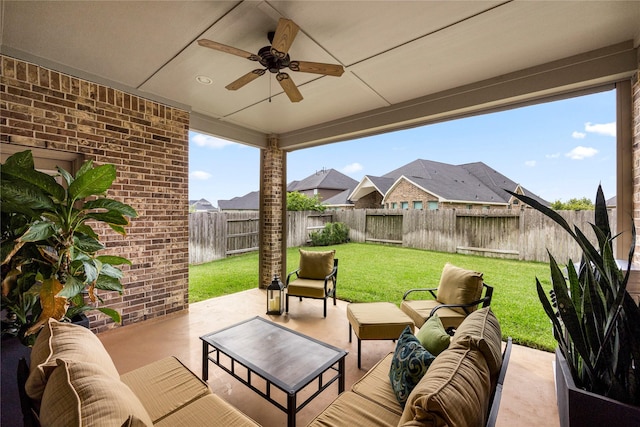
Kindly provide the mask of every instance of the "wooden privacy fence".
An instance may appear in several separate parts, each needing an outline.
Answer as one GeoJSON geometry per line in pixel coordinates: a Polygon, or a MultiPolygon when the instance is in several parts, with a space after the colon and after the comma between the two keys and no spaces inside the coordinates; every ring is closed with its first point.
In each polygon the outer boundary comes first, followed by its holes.
{"type": "MultiPolygon", "coordinates": [[[[452,209],[430,210],[381,210],[355,210],[334,212],[334,222],[344,222],[350,229],[350,239],[355,242],[378,242],[415,248],[454,253],[476,254],[486,256],[544,262],[548,261],[547,247],[559,262],[565,262],[569,257],[578,262],[580,258],[580,248],[562,228],[546,217],[533,209],[515,210],[458,210],[452,209]]],[[[594,211],[558,211],[570,225],[576,225],[595,243],[595,236],[589,224],[594,222],[594,211]]],[[[609,211],[612,233],[616,233],[616,213],[614,208],[609,211]]]]}
{"type": "MultiPolygon", "coordinates": [[[[303,246],[308,243],[310,232],[319,230],[328,222],[343,222],[350,228],[350,241],[392,244],[407,247],[454,253],[461,253],[533,261],[548,261],[547,247],[561,264],[570,258],[577,262],[580,258],[580,249],[565,231],[551,220],[533,209],[517,210],[458,210],[452,209],[430,210],[356,210],[317,212],[287,212],[287,247],[303,246]]],[[[258,250],[259,242],[259,223],[258,212],[199,212],[189,214],[189,263],[196,264],[207,262],[240,253],[258,250]]],[[[558,211],[568,223],[577,225],[590,238],[595,242],[595,236],[589,224],[594,222],[594,211],[558,211]]],[[[613,208],[609,213],[613,235],[616,233],[616,212],[613,208]]]]}
{"type": "MultiPolygon", "coordinates": [[[[259,250],[259,216],[257,211],[250,212],[198,212],[189,214],[189,263],[198,264],[224,258],[230,255],[259,250]]],[[[333,213],[307,212],[287,212],[287,242],[289,247],[305,245],[309,240],[310,232],[322,229],[325,223],[332,221],[333,213]]]]}

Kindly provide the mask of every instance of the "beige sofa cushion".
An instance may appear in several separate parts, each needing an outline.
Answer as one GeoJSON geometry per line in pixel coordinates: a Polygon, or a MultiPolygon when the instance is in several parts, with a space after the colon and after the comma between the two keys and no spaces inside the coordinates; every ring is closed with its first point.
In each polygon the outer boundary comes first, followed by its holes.
{"type": "Polygon", "coordinates": [[[310,423],[306,427],[353,427],[357,426],[376,427],[396,427],[401,416],[396,413],[386,410],[385,408],[353,392],[348,391],[339,395],[331,404],[310,423]]]}
{"type": "Polygon", "coordinates": [[[394,352],[391,352],[366,373],[362,378],[354,383],[351,390],[357,394],[362,396],[384,407],[390,411],[401,415],[403,410],[397,399],[390,382],[389,373],[394,352]]]}
{"type": "Polygon", "coordinates": [[[137,396],[153,421],[155,423],[177,410],[206,395],[211,393],[209,386],[199,378],[174,357],[167,357],[124,374],[120,378],[137,396]]]}
{"type": "Polygon", "coordinates": [[[152,421],[137,397],[127,386],[116,378],[108,375],[97,365],[90,363],[69,361],[58,359],[57,366],[51,373],[42,397],[40,413],[40,420],[42,427],[90,426],[113,427],[120,427],[124,425],[135,427],[152,426],[152,421]]]}
{"type": "MultiPolygon", "coordinates": [[[[474,301],[480,299],[482,293],[483,277],[482,273],[464,269],[455,266],[449,263],[445,263],[437,291],[437,298],[441,303],[448,304],[466,304],[474,301]]],[[[454,310],[464,314],[464,309],[456,308],[454,310]]],[[[477,307],[472,307],[467,309],[473,311],[477,307]]]]}
{"type": "Polygon", "coordinates": [[[300,249],[299,251],[300,255],[300,259],[298,276],[302,278],[320,280],[318,279],[323,279],[330,274],[333,269],[334,263],[335,250],[327,251],[308,251],[300,249]]]}
{"type": "Polygon", "coordinates": [[[26,394],[33,399],[40,400],[44,391],[47,380],[52,371],[57,367],[56,359],[62,359],[71,361],[92,363],[100,367],[104,373],[116,379],[120,378],[119,374],[109,355],[101,342],[95,334],[88,329],[71,323],[59,322],[50,318],[40,332],[33,346],[30,359],[30,373],[25,386],[26,394]]]}
{"type": "Polygon", "coordinates": [[[479,350],[483,353],[492,376],[498,375],[502,364],[502,341],[500,324],[489,306],[476,311],[470,314],[457,329],[451,341],[452,345],[456,342],[467,338],[473,340],[479,350]]]}
{"type": "Polygon", "coordinates": [[[259,427],[259,424],[216,395],[210,394],[200,398],[186,406],[169,415],[165,418],[154,424],[155,427],[165,427],[188,426],[196,427],[201,426],[259,427]]]}
{"type": "Polygon", "coordinates": [[[481,351],[477,349],[474,342],[470,340],[458,340],[436,358],[423,378],[414,389],[408,399],[398,426],[453,427],[464,427],[483,426],[486,420],[491,390],[489,369],[481,351]]]}

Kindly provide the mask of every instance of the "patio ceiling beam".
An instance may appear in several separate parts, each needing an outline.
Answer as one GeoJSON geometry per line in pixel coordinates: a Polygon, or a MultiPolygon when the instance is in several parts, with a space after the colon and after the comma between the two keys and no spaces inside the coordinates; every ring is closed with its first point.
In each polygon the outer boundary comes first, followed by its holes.
{"type": "Polygon", "coordinates": [[[289,151],[409,128],[542,102],[546,102],[555,98],[567,97],[600,91],[608,88],[612,89],[615,83],[629,78],[637,71],[638,49],[633,48],[633,40],[614,45],[472,84],[463,86],[402,103],[347,117],[330,122],[280,135],[280,147],[289,151]]]}

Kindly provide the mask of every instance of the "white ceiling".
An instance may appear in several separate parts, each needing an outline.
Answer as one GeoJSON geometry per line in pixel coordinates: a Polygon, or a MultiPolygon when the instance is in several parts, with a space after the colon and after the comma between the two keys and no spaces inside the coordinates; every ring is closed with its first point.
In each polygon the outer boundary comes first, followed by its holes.
{"type": "Polygon", "coordinates": [[[587,90],[628,77],[638,68],[637,48],[640,43],[640,1],[255,1],[1,1],[0,52],[191,110],[191,128],[256,146],[264,146],[267,134],[279,134],[282,147],[289,150],[506,107],[579,90],[587,90]],[[305,100],[291,104],[270,72],[237,91],[227,91],[224,86],[257,67],[254,61],[198,46],[196,39],[206,38],[255,53],[268,43],[266,33],[275,29],[279,17],[291,18],[301,28],[289,52],[292,59],[342,64],[346,70],[341,78],[289,71],[305,100]],[[202,85],[195,80],[200,75],[213,79],[212,85],[202,85]]]}

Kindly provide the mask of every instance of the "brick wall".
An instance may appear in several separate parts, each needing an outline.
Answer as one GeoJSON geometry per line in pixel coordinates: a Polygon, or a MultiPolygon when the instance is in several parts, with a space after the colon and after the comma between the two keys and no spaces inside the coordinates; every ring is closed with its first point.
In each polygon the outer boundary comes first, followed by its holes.
{"type": "Polygon", "coordinates": [[[421,189],[405,180],[402,180],[387,196],[385,200],[385,204],[390,207],[392,203],[396,203],[397,208],[401,208],[401,202],[408,202],[409,209],[413,209],[413,201],[421,201],[424,209],[428,209],[428,203],[431,201],[438,201],[437,197],[421,189]]]}
{"type": "Polygon", "coordinates": [[[377,209],[381,208],[382,201],[383,197],[378,191],[374,191],[361,198],[354,203],[354,207],[357,209],[377,209]]]}
{"type": "MultiPolygon", "coordinates": [[[[188,309],[188,142],[189,116],[188,112],[144,99],[127,93],[5,56],[0,56],[2,74],[0,82],[0,143],[8,144],[78,153],[98,164],[111,163],[117,167],[117,178],[108,196],[133,206],[139,215],[128,228],[128,235],[123,237],[106,228],[100,229],[101,238],[108,248],[103,253],[128,257],[133,265],[125,268],[124,294],[100,293],[106,305],[121,311],[124,325],[188,309]]],[[[91,312],[92,329],[99,331],[115,326],[107,317],[91,312]]]]}

